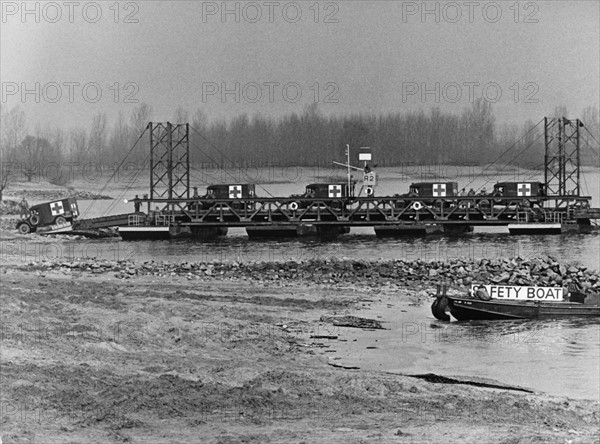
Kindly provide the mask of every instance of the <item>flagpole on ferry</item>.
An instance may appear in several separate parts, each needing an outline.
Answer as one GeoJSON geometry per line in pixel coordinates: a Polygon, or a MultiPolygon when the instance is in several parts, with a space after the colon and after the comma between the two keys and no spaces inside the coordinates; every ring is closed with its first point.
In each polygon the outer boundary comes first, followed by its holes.
{"type": "Polygon", "coordinates": [[[348,185],[347,192],[347,196],[350,196],[351,190],[351,178],[350,159],[350,148],[349,144],[346,145],[347,165],[347,175],[348,185]]]}

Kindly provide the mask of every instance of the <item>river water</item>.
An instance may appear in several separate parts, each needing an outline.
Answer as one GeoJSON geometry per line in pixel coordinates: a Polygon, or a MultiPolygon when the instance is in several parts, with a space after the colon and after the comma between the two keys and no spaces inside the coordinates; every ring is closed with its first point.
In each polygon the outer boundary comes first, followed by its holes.
{"type": "Polygon", "coordinates": [[[347,331],[343,335],[349,338],[348,342],[333,344],[340,359],[336,363],[375,370],[406,374],[434,373],[439,375],[468,379],[496,381],[506,385],[515,386],[549,394],[600,401],[600,319],[582,319],[446,322],[438,321],[431,315],[429,303],[419,307],[408,307],[392,302],[384,307],[360,315],[370,317],[380,316],[387,330],[368,331],[357,334],[347,331]]]}
{"type": "MultiPolygon", "coordinates": [[[[434,319],[428,306],[401,310],[391,307],[380,313],[390,329],[383,332],[361,332],[353,346],[362,347],[358,367],[409,373],[432,372],[443,375],[456,375],[484,377],[557,395],[600,400],[600,320],[579,320],[470,323],[442,323],[434,319]],[[377,349],[365,349],[377,339],[377,349]]],[[[371,227],[352,229],[351,233],[334,239],[249,240],[243,229],[231,229],[225,238],[210,241],[186,240],[125,242],[118,240],[82,240],[45,239],[38,242],[22,238],[2,241],[1,261],[37,261],[45,259],[100,258],[112,260],[123,259],[181,261],[271,261],[337,258],[365,259],[448,260],[461,257],[473,259],[518,257],[527,258],[550,255],[561,261],[576,263],[600,271],[600,233],[527,236],[511,236],[505,228],[476,228],[473,233],[460,236],[435,236],[395,239],[377,239],[371,227]]],[[[286,196],[302,192],[305,184],[324,177],[299,173],[290,181],[288,170],[280,181],[274,172],[268,184],[257,188],[257,194],[286,196]]],[[[427,178],[390,169],[382,172],[377,195],[388,195],[406,191],[411,181],[432,180],[427,172],[427,178]]],[[[132,205],[123,203],[122,196],[116,201],[80,201],[80,208],[87,217],[132,212],[132,205]]],[[[449,176],[443,178],[476,187],[504,180],[537,180],[528,172],[512,172],[481,179],[477,174],[449,176]]],[[[593,196],[592,206],[598,207],[600,199],[600,169],[585,171],[583,180],[588,186],[586,194],[593,196]]],[[[214,178],[201,176],[202,182],[219,183],[214,178]]]]}

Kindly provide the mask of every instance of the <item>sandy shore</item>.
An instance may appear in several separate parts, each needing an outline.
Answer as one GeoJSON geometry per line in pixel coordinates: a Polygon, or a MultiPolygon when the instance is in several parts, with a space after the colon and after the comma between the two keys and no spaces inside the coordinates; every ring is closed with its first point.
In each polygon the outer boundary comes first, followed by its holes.
{"type": "MultiPolygon", "coordinates": [[[[345,315],[369,316],[368,306],[379,314],[378,301],[392,294],[400,304],[430,303],[425,292],[406,284],[374,286],[358,281],[348,285],[338,282],[319,283],[309,279],[264,279],[231,275],[192,279],[185,273],[143,274],[102,273],[95,269],[8,264],[2,268],[1,321],[2,442],[154,442],[265,443],[302,442],[393,443],[486,442],[519,443],[533,442],[590,443],[599,442],[599,403],[520,392],[432,382],[381,372],[337,367],[330,340],[314,337],[333,333],[328,318],[345,315]]],[[[335,329],[335,334],[341,343],[362,333],[360,329],[335,329]]]]}

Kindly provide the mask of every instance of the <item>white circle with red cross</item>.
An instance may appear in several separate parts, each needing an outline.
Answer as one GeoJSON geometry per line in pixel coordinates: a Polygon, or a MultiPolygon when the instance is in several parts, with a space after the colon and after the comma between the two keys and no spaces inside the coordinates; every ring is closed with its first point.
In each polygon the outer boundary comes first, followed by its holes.
{"type": "Polygon", "coordinates": [[[329,185],[328,188],[328,197],[333,198],[341,198],[342,196],[342,186],[340,185],[329,185]]]}
{"type": "Polygon", "coordinates": [[[230,185],[229,188],[229,198],[237,199],[242,197],[242,186],[240,185],[230,185]]]}
{"type": "Polygon", "coordinates": [[[434,184],[433,187],[433,196],[436,197],[445,197],[446,195],[446,184],[434,184]]]}

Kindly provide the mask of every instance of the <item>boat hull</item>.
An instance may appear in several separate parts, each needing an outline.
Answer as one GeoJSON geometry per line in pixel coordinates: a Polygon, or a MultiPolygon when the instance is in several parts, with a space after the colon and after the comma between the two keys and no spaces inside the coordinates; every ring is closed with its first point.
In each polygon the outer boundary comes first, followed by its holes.
{"type": "Polygon", "coordinates": [[[528,301],[522,302],[496,301],[485,301],[473,298],[466,298],[448,297],[448,307],[452,316],[458,320],[489,320],[512,319],[529,319],[575,317],[600,317],[600,305],[587,305],[582,303],[570,302],[532,302],[528,301]]]}

